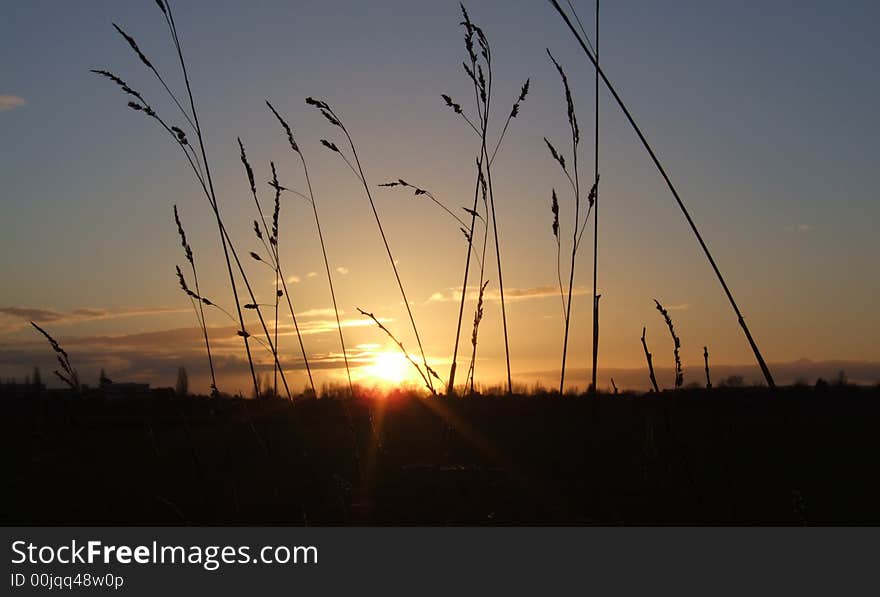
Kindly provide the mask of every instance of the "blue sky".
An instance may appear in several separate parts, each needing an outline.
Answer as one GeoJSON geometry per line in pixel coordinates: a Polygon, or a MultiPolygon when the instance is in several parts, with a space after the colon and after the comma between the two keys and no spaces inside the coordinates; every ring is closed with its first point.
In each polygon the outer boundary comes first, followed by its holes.
{"type": "MultiPolygon", "coordinates": [[[[877,116],[880,6],[871,2],[662,2],[605,0],[602,12],[602,64],[661,157],[712,248],[770,361],[820,359],[879,360],[876,262],[878,254],[877,116]]],[[[172,274],[180,259],[170,207],[178,202],[205,268],[216,276],[216,295],[225,296],[208,211],[174,149],[149,122],[128,110],[117,90],[87,71],[107,67],[158,100],[160,91],[110,26],[113,21],[125,27],[176,85],[180,83],[157,7],[148,0],[4,2],[0,20],[0,135],[3,145],[0,173],[3,231],[0,237],[0,306],[69,312],[85,308],[139,315],[56,320],[60,337],[82,338],[176,329],[193,323],[172,274]]],[[[317,144],[334,133],[302,101],[308,95],[325,97],[340,111],[364,152],[367,174],[374,183],[401,176],[430,189],[453,206],[465,203],[475,152],[472,138],[442,106],[439,93],[467,98],[457,3],[449,1],[325,2],[196,0],[174,3],[225,212],[245,248],[253,214],[234,139],[243,137],[261,180],[267,177],[269,159],[277,160],[283,181],[299,186],[299,173],[262,101],[268,97],[288,116],[311,162],[331,246],[347,316],[356,317],[355,305],[388,314],[405,336],[406,326],[363,197],[342,164],[317,144]]],[[[748,363],[750,354],[715,282],[657,173],[607,93],[602,93],[602,218],[603,362],[610,367],[640,367],[640,327],[665,342],[652,297],[681,308],[675,316],[696,369],[698,348],[710,343],[720,363],[748,363]]],[[[506,284],[512,288],[540,288],[555,284],[555,246],[549,233],[549,188],[565,188],[543,147],[544,135],[564,146],[566,125],[561,87],[543,49],[548,46],[568,70],[586,138],[592,139],[592,72],[548,2],[536,1],[470,1],[467,8],[493,41],[499,105],[507,107],[528,75],[533,89],[497,160],[506,284]]],[[[451,350],[454,308],[429,298],[460,284],[461,234],[429,206],[390,189],[376,195],[428,337],[429,351],[442,360],[451,350]]],[[[554,368],[559,345],[558,303],[551,296],[513,306],[515,369],[523,373],[554,368]]],[[[297,297],[303,309],[327,308],[326,291],[307,274],[321,270],[307,211],[294,203],[285,208],[289,273],[301,279],[297,297]]],[[[588,357],[589,296],[576,303],[574,361],[583,367],[588,357]]],[[[498,374],[500,319],[494,309],[485,322],[485,371],[498,374]]],[[[10,350],[33,339],[8,312],[0,341],[10,350]]],[[[576,285],[588,285],[591,254],[582,253],[576,285]]],[[[592,3],[575,2],[586,27],[592,31],[592,3]]],[[[316,342],[316,351],[331,351],[330,335],[316,342]]],[[[385,342],[364,328],[363,344],[385,342]]],[[[593,162],[589,143],[582,148],[582,163],[593,162]]]]}

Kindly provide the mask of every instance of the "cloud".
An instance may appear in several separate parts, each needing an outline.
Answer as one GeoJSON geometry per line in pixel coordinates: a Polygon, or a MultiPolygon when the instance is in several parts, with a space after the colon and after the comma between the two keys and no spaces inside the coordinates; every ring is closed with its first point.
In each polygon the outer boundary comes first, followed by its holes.
{"type": "MultiPolygon", "coordinates": [[[[93,383],[100,369],[105,369],[110,377],[118,381],[138,381],[160,386],[173,384],[178,367],[186,367],[191,374],[191,381],[205,392],[210,384],[202,330],[194,326],[117,335],[89,336],[55,336],[69,353],[72,363],[87,383],[93,383]]],[[[248,389],[249,366],[235,325],[208,327],[214,366],[222,390],[248,389]]],[[[52,350],[41,336],[35,334],[13,341],[0,341],[0,373],[4,377],[25,375],[36,365],[48,373],[57,367],[52,350]]],[[[311,369],[335,372],[345,368],[345,360],[340,352],[311,350],[308,355],[311,369]]],[[[382,344],[360,344],[348,351],[348,362],[354,368],[370,365],[382,344]]],[[[306,366],[294,344],[290,342],[279,358],[285,372],[303,372],[306,366]]],[[[259,341],[255,340],[250,344],[257,372],[270,373],[273,369],[273,358],[259,341]]],[[[336,321],[302,321],[299,330],[305,335],[336,332],[336,321]]],[[[376,325],[370,319],[343,320],[342,326],[364,328],[376,325]]],[[[295,335],[292,325],[279,326],[285,336],[295,335]]],[[[254,332],[254,340],[263,336],[254,332]]]]}
{"type": "Polygon", "coordinates": [[[308,278],[312,278],[317,276],[317,273],[315,272],[308,272],[307,275],[308,278]]]}
{"type": "MultiPolygon", "coordinates": [[[[334,318],[325,320],[319,320],[300,322],[299,327],[301,335],[309,335],[336,332],[339,327],[346,328],[353,328],[370,327],[376,325],[371,319],[341,319],[339,326],[334,318]]],[[[283,331],[279,335],[295,335],[295,330],[292,324],[279,325],[278,329],[283,331]]],[[[384,318],[380,317],[379,320],[383,324],[395,321],[393,318],[384,318]]]]}
{"type": "Polygon", "coordinates": [[[349,273],[349,269],[345,267],[337,267],[336,270],[339,274],[344,275],[345,275],[349,273]]]}
{"type": "Polygon", "coordinates": [[[812,225],[804,223],[800,223],[798,224],[790,224],[785,227],[786,231],[791,231],[803,234],[807,234],[813,231],[815,229],[812,225]]]}
{"type": "Polygon", "coordinates": [[[45,324],[65,325],[90,321],[113,319],[129,317],[147,316],[187,312],[187,309],[167,307],[147,308],[110,309],[96,308],[80,308],[67,312],[46,308],[10,306],[8,307],[0,307],[0,332],[10,332],[27,326],[29,321],[45,324]]]}
{"type": "Polygon", "coordinates": [[[28,101],[24,98],[16,95],[0,94],[0,112],[9,111],[19,107],[25,106],[28,101]]]}
{"type": "MultiPolygon", "coordinates": [[[[541,286],[526,288],[513,288],[505,290],[505,300],[521,301],[553,297],[559,297],[559,286],[541,286]]],[[[435,292],[429,297],[428,302],[458,302],[461,298],[461,290],[453,290],[447,293],[435,292]]],[[[487,289],[484,294],[484,301],[500,301],[500,291],[496,289],[487,289]]],[[[577,296],[591,294],[592,290],[584,286],[573,288],[572,295],[577,296]]],[[[478,288],[472,287],[468,289],[468,300],[477,300],[479,296],[478,288]]]]}
{"type": "Polygon", "coordinates": [[[667,306],[666,309],[670,311],[682,311],[687,310],[691,308],[691,304],[687,303],[682,303],[684,304],[679,304],[667,306]]]}
{"type": "Polygon", "coordinates": [[[45,323],[57,321],[63,318],[65,315],[57,311],[47,309],[23,307],[5,307],[0,309],[0,314],[13,317],[45,323]]]}
{"type": "MultiPolygon", "coordinates": [[[[311,309],[301,312],[297,312],[297,317],[313,317],[322,316],[324,317],[333,316],[335,312],[332,308],[317,308],[311,309]]],[[[340,314],[344,313],[340,309],[340,314]]]]}
{"type": "Polygon", "coordinates": [[[288,278],[288,282],[292,284],[299,283],[301,280],[298,276],[294,275],[288,278]]]}

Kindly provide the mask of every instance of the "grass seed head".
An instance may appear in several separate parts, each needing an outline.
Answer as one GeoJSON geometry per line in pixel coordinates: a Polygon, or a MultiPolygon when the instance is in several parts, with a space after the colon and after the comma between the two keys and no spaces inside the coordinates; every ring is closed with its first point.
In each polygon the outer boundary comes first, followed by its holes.
{"type": "Polygon", "coordinates": [[[544,136],[544,141],[550,152],[552,157],[561,167],[565,171],[567,171],[566,167],[566,163],[564,157],[561,153],[557,151],[550,141],[544,136]]]}
{"type": "Polygon", "coordinates": [[[183,130],[176,126],[171,126],[170,128],[177,138],[178,142],[182,145],[187,145],[188,141],[186,135],[186,134],[183,130]]]}
{"type": "Polygon", "coordinates": [[[579,128],[575,111],[574,104],[569,84],[566,74],[560,65],[547,48],[547,53],[562,79],[564,88],[567,107],[567,115],[572,131],[574,143],[577,145],[579,141],[579,128]]]}
{"type": "Polygon", "coordinates": [[[276,169],[274,162],[270,162],[272,174],[272,185],[275,189],[274,207],[272,225],[272,236],[270,239],[270,243],[274,245],[277,244],[279,223],[281,187],[278,181],[276,169]]]}
{"type": "Polygon", "coordinates": [[[555,188],[552,190],[551,207],[551,211],[553,215],[552,229],[554,237],[559,238],[559,209],[558,200],[555,188]]]}
{"type": "Polygon", "coordinates": [[[300,153],[298,145],[294,139],[291,128],[288,124],[280,115],[267,99],[266,103],[269,108],[284,129],[288,139],[290,145],[292,150],[298,153],[300,153]]]}
{"type": "Polygon", "coordinates": [[[675,331],[672,319],[667,309],[666,310],[658,300],[654,299],[656,309],[660,312],[664,319],[668,328],[674,344],[675,376],[675,387],[678,388],[682,386],[683,382],[683,378],[682,365],[680,355],[680,350],[681,344],[680,339],[675,331]]]}
{"type": "Polygon", "coordinates": [[[122,36],[139,58],[148,68],[153,69],[153,66],[137,45],[136,41],[122,29],[113,22],[113,26],[121,36],[122,36]]]}
{"type": "Polygon", "coordinates": [[[106,78],[110,80],[118,86],[120,87],[123,92],[134,97],[135,97],[145,104],[146,103],[141,94],[137,91],[133,89],[122,79],[109,71],[96,69],[91,69],[90,72],[106,78]]]}
{"type": "Polygon", "coordinates": [[[181,241],[181,244],[185,252],[186,259],[190,264],[194,264],[192,249],[187,240],[185,232],[180,219],[176,203],[173,208],[175,221],[181,241]]]}
{"type": "Polygon", "coordinates": [[[441,94],[441,98],[442,97],[447,107],[449,107],[457,114],[462,114],[462,109],[459,103],[454,102],[450,96],[445,94],[441,94]]]}
{"type": "Polygon", "coordinates": [[[250,187],[253,195],[256,195],[256,191],[254,173],[252,168],[247,158],[245,148],[240,138],[237,138],[240,149],[240,159],[245,168],[250,187]]]}
{"type": "Polygon", "coordinates": [[[512,118],[516,118],[518,115],[521,103],[525,100],[529,90],[530,84],[530,79],[527,79],[521,89],[521,92],[518,98],[514,104],[510,116],[512,118]]]}

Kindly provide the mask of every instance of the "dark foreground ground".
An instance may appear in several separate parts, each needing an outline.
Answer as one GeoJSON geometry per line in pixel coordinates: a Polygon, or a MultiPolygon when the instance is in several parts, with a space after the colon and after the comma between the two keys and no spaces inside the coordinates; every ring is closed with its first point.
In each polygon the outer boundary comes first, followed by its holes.
{"type": "Polygon", "coordinates": [[[422,399],[406,396],[359,400],[247,401],[151,397],[115,400],[44,396],[0,400],[0,438],[3,467],[0,494],[0,524],[372,524],[377,525],[514,524],[880,524],[880,391],[876,388],[829,387],[778,390],[724,389],[622,397],[504,397],[422,399]]]}

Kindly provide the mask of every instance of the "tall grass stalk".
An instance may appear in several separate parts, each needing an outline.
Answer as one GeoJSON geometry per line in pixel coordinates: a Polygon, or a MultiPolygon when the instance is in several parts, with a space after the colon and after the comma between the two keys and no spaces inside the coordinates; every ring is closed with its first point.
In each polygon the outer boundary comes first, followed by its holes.
{"type": "MultiPolygon", "coordinates": [[[[380,218],[355,145],[351,136],[338,114],[331,108],[327,102],[308,97],[306,103],[317,108],[330,124],[340,129],[348,141],[356,167],[356,169],[341,150],[333,143],[322,139],[323,145],[340,156],[360,181],[363,186],[378,228],[398,285],[405,306],[407,311],[420,353],[426,371],[432,371],[427,362],[423,346],[411,308],[380,218]]],[[[436,394],[433,384],[429,375],[428,384],[432,394],[436,394]]]]}
{"type": "Polygon", "coordinates": [[[203,135],[181,46],[170,4],[167,0],[157,0],[157,4],[160,8],[171,35],[183,75],[186,92],[189,99],[189,113],[170,89],[158,71],[140,50],[134,40],[117,26],[117,30],[122,35],[145,65],[154,73],[195,132],[199,145],[199,156],[191,147],[181,129],[173,130],[158,115],[139,92],[130,88],[124,81],[107,71],[92,70],[97,74],[108,78],[121,87],[123,92],[136,98],[140,102],[130,101],[129,107],[155,119],[175,140],[183,152],[206,196],[214,213],[222,246],[234,302],[238,316],[239,334],[243,340],[254,387],[257,392],[258,383],[248,340],[249,336],[245,329],[244,319],[238,296],[238,291],[231,265],[229,244],[219,211],[207,157],[203,135]]]}
{"type": "Polygon", "coordinates": [[[482,200],[484,211],[487,215],[483,222],[483,227],[481,257],[479,261],[479,293],[474,313],[474,318],[471,339],[471,354],[466,382],[466,388],[471,396],[474,392],[474,380],[479,328],[483,318],[483,300],[485,291],[489,283],[485,278],[485,270],[486,252],[488,244],[488,202],[486,181],[478,162],[477,182],[482,200]]]}
{"type": "Polygon", "coordinates": [[[646,329],[644,326],[642,331],[641,341],[646,359],[651,383],[655,392],[659,393],[659,388],[656,379],[653,366],[653,357],[648,348],[646,341],[646,329]]]}
{"type": "Polygon", "coordinates": [[[185,257],[190,266],[194,281],[196,297],[190,296],[191,303],[192,303],[204,337],[206,350],[211,378],[211,393],[212,397],[219,397],[219,392],[216,382],[215,372],[207,328],[207,323],[204,312],[204,304],[201,298],[201,292],[192,249],[187,239],[186,234],[179,215],[176,203],[173,207],[174,218],[184,251],[185,257]]]}
{"type": "MultiPolygon", "coordinates": [[[[597,392],[597,367],[599,343],[599,314],[598,273],[599,232],[599,194],[598,190],[599,176],[599,76],[597,67],[595,74],[595,95],[594,150],[594,185],[595,191],[593,251],[593,317],[591,387],[593,393],[597,392]]],[[[595,1],[595,55],[598,65],[599,57],[599,0],[595,1]]]]}
{"type": "MultiPolygon", "coordinates": [[[[488,197],[486,225],[488,231],[488,222],[491,217],[499,281],[506,362],[508,393],[512,393],[509,338],[507,322],[502,263],[491,166],[499,150],[510,123],[519,113],[520,105],[526,98],[529,88],[529,80],[527,79],[508,117],[491,154],[488,150],[488,129],[491,110],[493,75],[491,47],[483,30],[473,22],[462,3],[461,8],[465,33],[464,39],[469,62],[464,62],[462,66],[472,83],[476,102],[477,125],[463,112],[462,108],[447,95],[442,95],[446,105],[461,117],[480,138],[480,156],[478,160],[478,178],[475,189],[469,240],[469,247],[466,260],[463,287],[451,367],[447,393],[453,393],[458,349],[462,325],[464,304],[466,300],[473,233],[476,215],[478,192],[481,177],[488,185],[488,197]]],[[[481,264],[480,288],[483,288],[483,268],[481,264]]]]}
{"type": "MultiPolygon", "coordinates": [[[[192,301],[199,301],[205,306],[214,308],[224,315],[234,326],[238,327],[238,322],[235,317],[220,305],[215,303],[206,297],[198,294],[190,288],[179,266],[175,266],[176,274],[180,288],[192,301]]],[[[264,340],[257,336],[251,336],[250,339],[255,341],[263,347],[268,353],[272,352],[269,346],[264,340]]],[[[251,305],[245,305],[246,309],[254,307],[251,305]]]]}
{"type": "Polygon", "coordinates": [[[713,271],[722,287],[766,380],[770,388],[776,387],[771,373],[728,286],[722,274],[678,192],[637,123],[603,70],[600,66],[597,59],[588,46],[588,40],[577,31],[568,15],[556,0],[548,0],[563,20],[577,41],[625,116],[664,180],[692,231],[713,271]]]}
{"type": "Polygon", "coordinates": [[[711,390],[712,386],[710,375],[709,362],[709,355],[708,350],[706,346],[704,346],[704,354],[703,352],[704,360],[704,364],[706,380],[706,388],[711,390]]]}
{"type": "MultiPolygon", "coordinates": [[[[405,348],[401,341],[399,341],[387,327],[383,325],[377,317],[373,313],[367,312],[358,307],[357,309],[360,314],[371,319],[399,348],[402,353],[410,363],[417,371],[424,382],[428,390],[433,394],[435,391],[429,376],[416,361],[414,361],[405,348]]],[[[436,375],[428,369],[431,374],[436,375]]]]}
{"type": "Polygon", "coordinates": [[[654,298],[656,308],[663,317],[673,341],[674,349],[675,375],[674,387],[677,389],[683,385],[683,379],[682,364],[680,356],[680,350],[681,344],[680,339],[675,330],[674,325],[668,310],[663,307],[661,303],[654,298]]]}
{"type": "MultiPolygon", "coordinates": [[[[268,107],[284,129],[291,149],[299,156],[307,185],[308,193],[307,200],[312,208],[319,239],[335,316],[340,343],[346,371],[350,394],[354,396],[354,390],[344,337],[342,328],[333,280],[315,197],[306,161],[301,149],[295,140],[290,127],[287,122],[277,111],[270,102],[266,101],[268,107]]],[[[282,275],[282,282],[285,294],[289,297],[284,279],[282,275]]]]}
{"type": "Polygon", "coordinates": [[[486,77],[484,81],[478,65],[478,81],[481,81],[481,98],[483,102],[483,125],[481,143],[482,158],[485,164],[485,174],[489,192],[489,204],[490,208],[499,284],[505,349],[505,358],[507,374],[507,394],[513,393],[510,359],[509,334],[507,323],[502,262],[499,237],[491,163],[488,162],[487,139],[487,133],[491,107],[493,75],[490,48],[483,31],[471,23],[465,12],[466,26],[476,29],[486,66],[486,77]]]}
{"type": "MultiPolygon", "coordinates": [[[[457,358],[465,303],[467,299],[467,294],[471,256],[473,249],[474,235],[476,224],[479,193],[482,176],[482,153],[477,161],[477,179],[475,183],[473,207],[469,212],[471,216],[470,223],[466,237],[468,244],[462,287],[455,341],[447,388],[447,395],[453,395],[457,364],[457,358]]],[[[487,241],[488,227],[488,206],[486,203],[486,217],[484,218],[483,251],[483,257],[480,261],[480,279],[482,283],[485,261],[485,249],[487,241]]],[[[476,350],[476,337],[473,337],[474,351],[476,350]]],[[[471,367],[469,367],[468,378],[472,375],[471,367]]]]}
{"type": "Polygon", "coordinates": [[[31,325],[41,334],[46,338],[56,355],[56,359],[62,371],[56,370],[52,373],[68,386],[72,390],[78,392],[80,389],[80,380],[78,372],[71,364],[68,354],[52,336],[45,330],[34,322],[30,321],[31,325]]]}
{"type": "Polygon", "coordinates": [[[137,55],[143,64],[154,73],[194,131],[198,140],[199,150],[197,154],[187,139],[187,134],[179,127],[168,125],[147,102],[141,93],[131,88],[120,78],[105,70],[92,70],[97,74],[109,79],[118,85],[124,93],[137,99],[127,104],[132,109],[154,119],[174,140],[181,149],[214,213],[238,317],[239,335],[243,339],[255,392],[259,394],[257,378],[249,343],[250,334],[246,329],[236,281],[232,268],[232,260],[236,263],[237,268],[257,313],[262,328],[289,397],[290,393],[269,331],[244,268],[223,222],[207,157],[204,135],[199,120],[188,71],[170,4],[167,0],[156,0],[168,27],[180,65],[189,106],[188,112],[149,60],[140,49],[135,40],[116,25],[117,30],[137,55]]]}
{"type": "MultiPolygon", "coordinates": [[[[473,244],[470,237],[472,233],[465,221],[443,203],[430,191],[409,183],[402,179],[398,179],[377,185],[380,187],[399,187],[413,189],[413,196],[425,196],[448,215],[456,221],[470,249],[473,250],[473,244]]],[[[470,214],[480,220],[485,221],[483,217],[477,213],[472,215],[470,208],[462,207],[465,212],[470,214]]],[[[475,252],[473,256],[481,265],[482,262],[478,255],[475,252]]]]}
{"type": "MultiPolygon", "coordinates": [[[[271,230],[268,225],[259,200],[253,170],[248,160],[243,142],[239,139],[240,160],[245,169],[253,199],[260,217],[260,222],[255,221],[254,229],[257,237],[262,243],[271,261],[269,265],[274,270],[275,278],[275,332],[276,344],[275,349],[277,353],[277,319],[279,299],[281,295],[285,296],[294,326],[312,392],[316,392],[311,370],[304,344],[292,302],[292,298],[287,288],[282,267],[280,263],[280,255],[278,247],[280,204],[281,191],[285,189],[278,181],[275,165],[271,162],[272,180],[268,183],[274,190],[274,205],[271,230]],[[281,289],[278,288],[280,279],[281,289]]],[[[278,360],[276,359],[275,372],[278,373],[278,360]]]]}
{"type": "MultiPolygon", "coordinates": [[[[593,206],[596,189],[595,184],[588,196],[588,205],[585,216],[581,222],[581,200],[580,177],[578,163],[580,132],[572,94],[566,72],[547,49],[547,53],[562,81],[566,104],[566,110],[571,139],[572,159],[572,168],[570,173],[564,157],[546,137],[545,142],[552,157],[559,165],[571,185],[574,199],[575,211],[572,229],[572,237],[567,298],[564,302],[564,329],[561,370],[560,374],[559,393],[563,394],[567,360],[567,352],[571,318],[571,311],[577,254],[579,249],[582,236],[585,229],[593,206]]],[[[557,272],[559,276],[560,233],[559,233],[556,195],[554,189],[553,197],[556,208],[554,212],[554,235],[557,241],[557,272]]]]}
{"type": "Polygon", "coordinates": [[[472,353],[469,365],[468,373],[465,386],[470,394],[474,394],[474,380],[477,343],[479,327],[483,317],[484,312],[483,307],[483,300],[485,291],[490,281],[487,281],[481,285],[474,317],[471,341],[472,347],[472,353]]]}
{"type": "Polygon", "coordinates": [[[556,267],[559,292],[561,302],[563,319],[566,317],[566,303],[564,293],[564,286],[562,281],[561,266],[561,240],[559,232],[560,228],[559,213],[559,206],[558,199],[555,188],[553,188],[551,194],[552,230],[557,249],[556,254],[556,267]]]}

